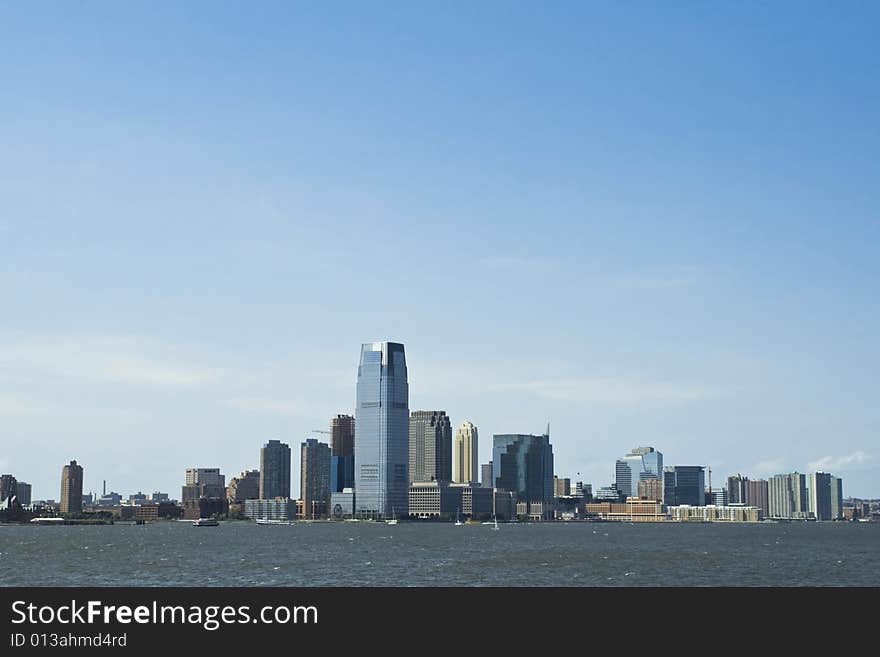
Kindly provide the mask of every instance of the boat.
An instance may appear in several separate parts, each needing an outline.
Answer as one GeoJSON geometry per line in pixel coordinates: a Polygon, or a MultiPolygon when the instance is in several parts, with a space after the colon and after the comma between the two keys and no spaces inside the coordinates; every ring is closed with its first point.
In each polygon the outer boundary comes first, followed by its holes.
{"type": "Polygon", "coordinates": [[[463,524],[460,518],[460,507],[457,511],[457,519],[455,523],[454,522],[455,526],[462,526],[463,524]]]}
{"type": "Polygon", "coordinates": [[[265,525],[291,525],[295,524],[291,521],[274,519],[256,519],[255,522],[256,524],[265,525]]]}
{"type": "Polygon", "coordinates": [[[398,524],[398,519],[396,518],[396,514],[393,507],[392,508],[392,518],[388,519],[385,520],[385,523],[389,525],[394,525],[398,524]]]}
{"type": "Polygon", "coordinates": [[[493,531],[497,531],[499,530],[499,526],[497,522],[497,519],[493,517],[493,524],[491,528],[493,531]]]}
{"type": "Polygon", "coordinates": [[[217,526],[220,524],[217,520],[209,518],[200,518],[193,521],[191,526],[200,527],[213,526],[217,526]]]}

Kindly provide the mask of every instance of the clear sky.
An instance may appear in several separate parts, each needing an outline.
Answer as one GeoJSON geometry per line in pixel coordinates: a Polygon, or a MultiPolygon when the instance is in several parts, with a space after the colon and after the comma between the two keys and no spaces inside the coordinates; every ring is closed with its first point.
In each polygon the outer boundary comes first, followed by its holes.
{"type": "Polygon", "coordinates": [[[354,412],[356,369],[361,342],[392,340],[406,343],[412,409],[446,409],[455,424],[469,418],[480,428],[480,461],[489,460],[492,433],[541,433],[549,420],[558,474],[607,486],[616,460],[635,445],[654,445],[670,464],[711,464],[714,484],[736,471],[753,477],[819,468],[844,477],[844,495],[879,496],[880,152],[880,5],[873,2],[685,2],[494,2],[391,3],[49,2],[0,4],[0,469],[34,485],[34,498],[59,498],[60,468],[72,458],[85,466],[85,489],[179,493],[186,466],[221,467],[228,478],[259,463],[259,448],[276,437],[293,447],[294,491],[299,491],[299,443],[338,412],[354,412]]]}

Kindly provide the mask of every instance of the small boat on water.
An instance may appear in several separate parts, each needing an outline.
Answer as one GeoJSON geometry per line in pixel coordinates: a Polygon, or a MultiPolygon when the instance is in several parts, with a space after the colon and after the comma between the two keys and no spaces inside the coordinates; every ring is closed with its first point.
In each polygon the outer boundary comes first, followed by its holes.
{"type": "Polygon", "coordinates": [[[217,520],[209,518],[200,518],[193,521],[191,526],[200,527],[217,526],[220,524],[217,520]]]}
{"type": "Polygon", "coordinates": [[[259,525],[292,525],[295,523],[292,521],[283,520],[277,519],[256,519],[255,523],[259,525]]]}
{"type": "Polygon", "coordinates": [[[389,525],[394,525],[398,524],[398,520],[396,516],[396,512],[394,511],[394,507],[392,507],[392,518],[388,519],[385,520],[385,523],[389,525]]]}

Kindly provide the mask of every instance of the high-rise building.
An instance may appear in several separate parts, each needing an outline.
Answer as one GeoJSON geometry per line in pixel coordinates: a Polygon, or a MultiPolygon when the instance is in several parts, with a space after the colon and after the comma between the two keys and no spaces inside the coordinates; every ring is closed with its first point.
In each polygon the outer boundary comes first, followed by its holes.
{"type": "Polygon", "coordinates": [[[354,452],[355,430],[355,418],[349,415],[339,414],[336,417],[331,419],[331,442],[332,456],[353,456],[354,452]]]}
{"type": "Polygon", "coordinates": [[[496,488],[514,493],[516,503],[526,505],[526,514],[532,516],[531,506],[542,509],[542,515],[549,513],[554,496],[553,483],[553,454],[548,431],[543,435],[519,434],[497,434],[493,436],[493,476],[496,488]]]}
{"type": "Polygon", "coordinates": [[[226,491],[225,476],[221,473],[219,468],[187,468],[185,475],[185,484],[182,488],[181,495],[181,504],[202,498],[226,498],[226,491]]]}
{"type": "Polygon", "coordinates": [[[331,422],[331,467],[330,484],[331,492],[341,492],[346,488],[354,488],[354,451],[355,429],[355,417],[348,415],[338,414],[331,422]]]}
{"type": "Polygon", "coordinates": [[[799,473],[794,473],[774,475],[769,481],[769,515],[773,518],[804,519],[808,517],[809,507],[806,486],[806,475],[799,473]]]}
{"type": "Polygon", "coordinates": [[[706,493],[705,486],[705,472],[703,466],[674,466],[665,468],[663,472],[664,502],[667,506],[689,505],[694,506],[704,506],[706,493]]]}
{"type": "Polygon", "coordinates": [[[653,475],[642,477],[639,481],[637,487],[638,497],[650,500],[663,501],[663,481],[660,477],[653,475]]]}
{"type": "Polygon", "coordinates": [[[749,479],[739,474],[733,476],[729,476],[727,480],[727,492],[729,504],[746,504],[746,492],[749,479]]]}
{"type": "Polygon", "coordinates": [[[0,503],[4,502],[11,497],[17,496],[17,479],[11,474],[0,475],[0,503]]]}
{"type": "Polygon", "coordinates": [[[60,513],[80,513],[82,509],[83,468],[73,459],[69,464],[64,466],[62,471],[61,490],[60,513]]]}
{"type": "Polygon", "coordinates": [[[491,460],[487,463],[481,465],[481,486],[488,488],[494,488],[493,469],[493,464],[491,460]]]}
{"type": "Polygon", "coordinates": [[[358,370],[356,419],[357,437],[355,444],[355,491],[356,515],[378,518],[404,517],[408,512],[409,476],[409,410],[407,369],[403,344],[391,342],[378,342],[362,344],[358,370]]]}
{"type": "Polygon", "coordinates": [[[453,450],[453,481],[457,483],[477,483],[479,474],[478,469],[479,465],[478,456],[478,430],[474,424],[466,420],[456,429],[453,450]]]}
{"type": "Polygon", "coordinates": [[[230,503],[239,504],[246,501],[260,498],[260,470],[246,470],[241,472],[238,476],[232,478],[227,488],[227,498],[230,503]]]}
{"type": "Polygon", "coordinates": [[[746,505],[760,509],[763,517],[769,517],[769,488],[767,480],[760,479],[758,480],[746,480],[746,484],[745,489],[746,493],[744,501],[746,505]]]}
{"type": "Polygon", "coordinates": [[[291,476],[290,470],[291,462],[291,451],[289,445],[278,440],[269,440],[260,450],[260,490],[259,495],[260,499],[290,498],[291,476]]]}
{"type": "Polygon", "coordinates": [[[413,411],[410,416],[409,431],[409,477],[411,482],[436,481],[450,482],[452,475],[452,432],[450,419],[444,411],[413,411]]]}
{"type": "Polygon", "coordinates": [[[18,502],[23,506],[30,506],[31,502],[32,489],[31,484],[22,481],[18,481],[16,485],[16,493],[18,498],[18,502]]]}
{"type": "Polygon", "coordinates": [[[833,485],[834,478],[830,473],[822,472],[814,472],[809,475],[808,491],[809,503],[809,512],[816,520],[823,521],[835,519],[835,510],[832,509],[833,485]]]}
{"type": "Polygon", "coordinates": [[[663,454],[651,447],[635,447],[625,456],[616,462],[615,473],[615,483],[618,489],[625,497],[636,496],[638,483],[643,474],[652,474],[659,477],[663,471],[663,454]]]}
{"type": "MultiPolygon", "coordinates": [[[[837,520],[843,518],[843,503],[842,478],[832,476],[830,481],[831,497],[831,507],[832,519],[837,520]]],[[[21,495],[20,500],[24,506],[25,502],[21,501],[21,495]]]]}
{"type": "Polygon", "coordinates": [[[331,451],[330,446],[313,438],[308,438],[301,446],[301,491],[300,498],[303,503],[304,517],[309,519],[322,517],[328,514],[330,497],[330,471],[331,451]]]}
{"type": "Polygon", "coordinates": [[[562,478],[555,476],[553,477],[554,493],[554,497],[565,497],[570,496],[571,493],[570,478],[562,478]]]}

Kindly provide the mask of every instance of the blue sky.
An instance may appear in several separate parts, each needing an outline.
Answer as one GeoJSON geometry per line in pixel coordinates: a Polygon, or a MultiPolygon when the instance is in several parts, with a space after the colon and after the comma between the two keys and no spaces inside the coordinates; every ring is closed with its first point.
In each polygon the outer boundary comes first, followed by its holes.
{"type": "Polygon", "coordinates": [[[260,444],[273,437],[297,445],[337,412],[353,412],[359,344],[379,339],[406,343],[412,408],[445,408],[455,424],[467,418],[479,427],[481,461],[489,458],[492,433],[540,432],[550,420],[558,473],[598,485],[611,482],[614,460],[636,445],[655,445],[669,464],[709,464],[716,483],[735,471],[752,476],[820,468],[844,476],[844,494],[880,496],[878,441],[878,248],[880,244],[880,92],[876,3],[314,3],[4,3],[0,12],[0,469],[33,483],[35,498],[58,498],[61,465],[73,457],[85,466],[86,489],[178,493],[186,466],[221,467],[228,477],[258,465],[260,444]]]}

